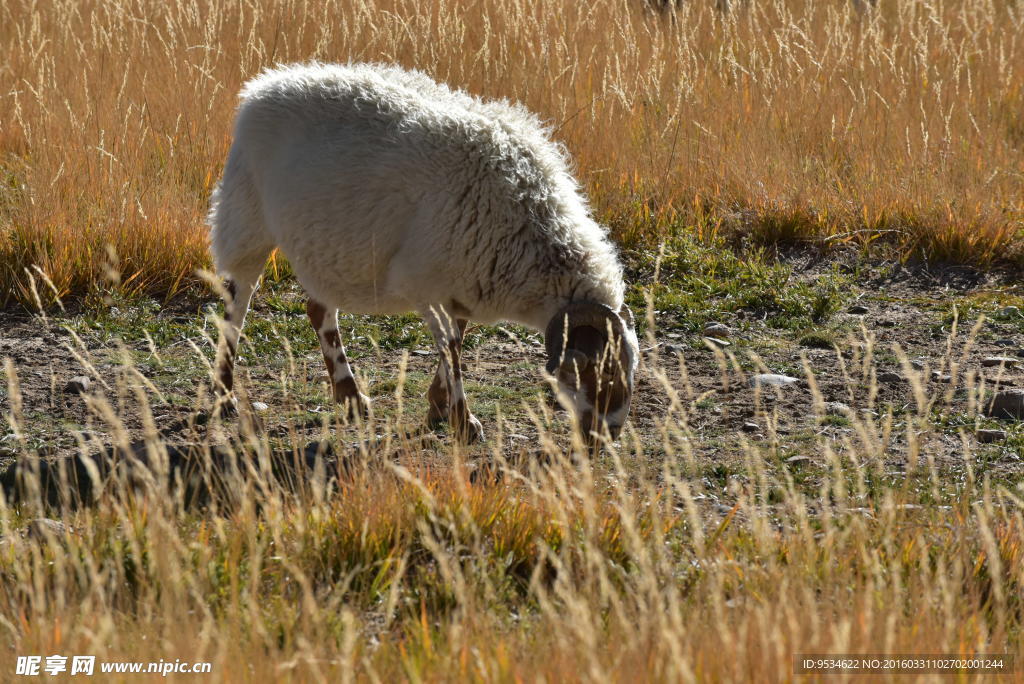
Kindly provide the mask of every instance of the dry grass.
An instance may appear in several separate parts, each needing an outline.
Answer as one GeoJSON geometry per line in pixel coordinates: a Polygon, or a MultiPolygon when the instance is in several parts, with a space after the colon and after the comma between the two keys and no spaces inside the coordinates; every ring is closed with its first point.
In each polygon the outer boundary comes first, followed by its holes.
{"type": "MultiPolygon", "coordinates": [[[[127,360],[109,394],[100,389],[86,399],[96,421],[80,434],[85,452],[126,434],[119,407],[136,399],[147,427],[146,452],[156,465],[145,480],[113,476],[92,508],[54,510],[31,498],[0,506],[0,633],[9,647],[0,652],[0,672],[11,673],[15,654],[94,654],[102,661],[211,661],[216,681],[395,681],[754,681],[792,678],[795,653],[1016,654],[1021,644],[1021,592],[1024,587],[1024,504],[1020,487],[982,477],[964,432],[964,463],[941,471],[924,446],[937,433],[933,415],[949,411],[948,390],[906,367],[917,402],[906,414],[849,411],[847,438],[820,437],[801,448],[816,466],[787,459],[772,426],[774,407],[767,401],[756,410],[769,427],[769,439],[744,443],[744,468],[724,481],[702,477],[694,456],[705,436],[689,427],[698,420],[700,398],[666,382],[663,365],[652,354],[641,369],[675,399],[659,419],[654,443],[629,429],[620,444],[592,459],[573,446],[541,400],[526,402],[540,429],[536,447],[523,449],[517,464],[495,436],[492,458],[471,477],[462,448],[449,444],[431,455],[387,416],[353,427],[324,421],[349,463],[340,479],[306,472],[289,488],[267,466],[271,454],[302,450],[294,429],[284,439],[260,431],[246,412],[229,442],[215,423],[197,448],[231,445],[239,470],[201,471],[224,494],[204,508],[189,507],[183,490],[166,495],[165,441],[151,428],[156,397],[140,383],[141,373],[127,360]],[[63,519],[69,532],[31,534],[28,520],[43,513],[63,519]]],[[[16,444],[31,419],[19,411],[17,371],[8,365],[10,423],[16,444]]],[[[964,340],[954,339],[943,363],[954,367],[964,340]]],[[[971,377],[963,379],[972,398],[984,391],[971,377]]],[[[851,362],[873,371],[871,351],[851,362]]],[[[402,397],[405,378],[400,375],[394,395],[402,397]]],[[[195,408],[207,406],[200,390],[195,408]]]]}
{"type": "MultiPolygon", "coordinates": [[[[298,488],[283,485],[264,466],[269,453],[302,449],[295,432],[270,436],[248,421],[210,430],[199,448],[231,446],[242,468],[220,484],[227,494],[205,508],[188,507],[181,492],[168,497],[159,466],[148,483],[113,478],[97,504],[77,511],[30,501],[0,504],[0,671],[10,676],[15,655],[91,653],[105,660],[210,659],[216,680],[675,680],[741,681],[792,677],[794,653],[1017,653],[1021,647],[1024,570],[1024,495],[1017,484],[980,477],[982,452],[969,436],[986,390],[964,379],[963,463],[940,469],[925,446],[952,412],[954,386],[928,385],[907,365],[914,400],[898,410],[854,406],[841,442],[820,435],[799,446],[801,461],[780,449],[772,405],[757,406],[767,438],[743,444],[744,468],[716,480],[694,455],[707,437],[693,428],[702,399],[668,382],[653,356],[642,371],[671,397],[651,435],[630,433],[596,459],[579,454],[542,400],[498,407],[492,457],[471,477],[464,451],[445,442],[429,454],[387,415],[361,426],[324,425],[352,462],[341,478],[302,477],[298,488]],[[513,463],[501,435],[501,412],[535,416],[539,438],[513,463]],[[28,535],[29,520],[44,514],[67,522],[69,533],[28,535]]],[[[673,12],[651,9],[638,0],[544,3],[454,0],[442,2],[99,2],[6,0],[0,14],[0,305],[106,293],[113,272],[122,291],[167,295],[199,286],[193,271],[207,262],[203,213],[227,149],[234,98],[240,83],[266,65],[302,59],[397,61],[478,93],[516,98],[543,115],[570,149],[597,210],[625,243],[654,242],[669,231],[751,235],[768,240],[888,241],[906,254],[989,262],[1018,259],[1024,195],[1024,10],[1019,2],[974,0],[866,5],[818,2],[683,3],[673,12]]],[[[159,460],[167,444],[152,428],[154,395],[128,361],[111,386],[92,395],[87,452],[125,438],[123,405],[141,405],[149,455],[159,460]]],[[[14,364],[7,366],[5,449],[30,462],[37,454],[26,436],[38,415],[22,415],[14,364]]],[[[722,358],[731,382],[743,373],[737,360],[722,358]]],[[[876,377],[869,353],[855,382],[876,377]]],[[[951,345],[942,367],[954,369],[960,348],[951,345]]]]}
{"type": "Polygon", "coordinates": [[[397,61],[479,94],[519,99],[547,119],[572,152],[599,213],[625,242],[652,241],[670,230],[751,234],[765,240],[821,239],[870,243],[880,238],[899,247],[903,254],[986,263],[1019,260],[1024,190],[1024,9],[1017,1],[963,0],[871,4],[790,0],[733,3],[731,11],[709,0],[660,11],[639,0],[534,3],[505,1],[256,3],[214,0],[162,3],[122,0],[102,2],[8,0],[0,12],[0,303],[35,301],[27,268],[38,267],[52,280],[52,288],[33,270],[40,297],[89,294],[103,269],[105,246],[112,242],[123,261],[123,289],[168,295],[196,284],[193,269],[207,263],[203,214],[228,146],[231,116],[239,84],[266,66],[300,59],[397,61]]]}

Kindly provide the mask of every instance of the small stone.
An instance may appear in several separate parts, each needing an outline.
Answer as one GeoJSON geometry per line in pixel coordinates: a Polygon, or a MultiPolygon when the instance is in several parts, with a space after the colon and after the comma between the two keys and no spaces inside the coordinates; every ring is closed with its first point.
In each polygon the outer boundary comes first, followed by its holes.
{"type": "Polygon", "coordinates": [[[56,520],[45,518],[38,518],[30,521],[26,527],[26,534],[27,538],[37,540],[44,540],[50,537],[54,537],[59,538],[64,536],[68,533],[69,529],[64,523],[56,520]]]}
{"type": "Polygon", "coordinates": [[[878,326],[887,328],[891,328],[896,327],[897,323],[893,320],[882,320],[877,323],[878,326]]]}
{"type": "Polygon", "coordinates": [[[1001,442],[1007,440],[1007,434],[1005,430],[991,429],[980,429],[976,431],[976,436],[980,442],[986,443],[1001,442]]]}
{"type": "Polygon", "coordinates": [[[88,391],[88,390],[91,385],[91,379],[86,376],[77,376],[70,379],[64,387],[64,392],[70,394],[82,394],[88,391]]]}
{"type": "Polygon", "coordinates": [[[863,315],[869,312],[869,308],[861,304],[856,304],[847,309],[847,313],[855,315],[863,315]]]}
{"type": "Polygon", "coordinates": [[[1020,389],[1013,389],[1009,390],[1004,390],[996,393],[988,409],[988,414],[993,417],[1019,419],[1024,417],[1024,390],[1020,389]]]}
{"type": "Polygon", "coordinates": [[[805,455],[795,455],[789,458],[785,461],[790,464],[799,464],[805,462],[809,462],[810,458],[805,455]]]}
{"type": "Polygon", "coordinates": [[[662,349],[666,352],[672,354],[683,353],[685,349],[682,345],[674,344],[662,344],[662,349]]]}
{"type": "Polygon", "coordinates": [[[904,379],[897,373],[889,371],[884,371],[876,375],[878,381],[887,384],[898,384],[904,382],[904,379]]]}
{"type": "Polygon", "coordinates": [[[713,337],[704,337],[703,339],[706,343],[711,345],[715,347],[722,348],[726,347],[731,346],[731,343],[725,340],[713,337]]]}
{"type": "Polygon", "coordinates": [[[981,364],[985,367],[994,367],[1002,365],[1008,368],[1014,367],[1018,361],[1010,357],[988,357],[981,360],[981,364]]]}
{"type": "Polygon", "coordinates": [[[936,370],[931,372],[931,379],[934,381],[944,383],[948,383],[952,381],[952,375],[942,373],[936,370]]]}
{"type": "Polygon", "coordinates": [[[920,360],[912,360],[910,363],[912,367],[916,370],[924,370],[925,366],[924,362],[920,360]]]}
{"type": "Polygon", "coordinates": [[[824,410],[826,415],[839,416],[845,416],[852,411],[849,406],[841,402],[834,401],[824,403],[824,410]]]}
{"type": "Polygon", "coordinates": [[[1016,345],[1016,341],[1012,339],[1006,338],[994,340],[993,344],[997,346],[1004,347],[1011,347],[1016,345]]]}
{"type": "Polygon", "coordinates": [[[256,401],[251,404],[254,411],[260,412],[264,412],[270,409],[269,405],[260,401],[256,401]]]}
{"type": "Polygon", "coordinates": [[[757,423],[751,422],[746,422],[741,427],[742,431],[750,433],[760,431],[760,427],[757,423]]]}
{"type": "Polygon", "coordinates": [[[731,329],[726,325],[722,323],[713,321],[706,324],[703,331],[703,336],[713,338],[728,338],[731,334],[731,329]]]}
{"type": "Polygon", "coordinates": [[[750,386],[755,387],[765,385],[781,387],[792,385],[800,381],[796,378],[780,374],[759,374],[754,376],[750,380],[750,386]]]}
{"type": "Polygon", "coordinates": [[[430,356],[436,353],[432,350],[428,349],[416,349],[412,351],[412,355],[421,356],[430,356]]]}
{"type": "Polygon", "coordinates": [[[1016,306],[1011,305],[1003,308],[997,313],[1001,317],[1019,317],[1021,314],[1020,309],[1016,306]]]}

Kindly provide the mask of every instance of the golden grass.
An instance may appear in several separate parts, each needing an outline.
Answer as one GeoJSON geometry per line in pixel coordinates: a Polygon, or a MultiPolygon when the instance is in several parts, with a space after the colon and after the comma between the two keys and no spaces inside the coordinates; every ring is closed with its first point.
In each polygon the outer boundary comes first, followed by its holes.
{"type": "MultiPolygon", "coordinates": [[[[264,466],[281,441],[255,429],[245,413],[233,445],[242,475],[222,471],[224,495],[205,509],[188,508],[181,490],[169,496],[160,465],[147,482],[113,476],[94,507],[59,512],[70,532],[26,535],[27,519],[40,515],[41,503],[0,504],[0,672],[11,673],[17,654],[92,654],[102,661],[210,661],[215,681],[351,681],[770,681],[792,679],[796,654],[1017,654],[1021,644],[1021,593],[1024,588],[1024,504],[1020,488],[978,477],[966,434],[964,461],[951,469],[938,469],[926,445],[938,436],[933,418],[951,411],[947,390],[905,365],[917,402],[906,414],[866,412],[858,405],[849,414],[850,432],[839,441],[824,435],[802,448],[824,471],[809,485],[805,465],[787,462],[773,428],[773,403],[757,404],[770,438],[744,444],[745,467],[723,483],[701,476],[698,396],[668,384],[657,356],[648,356],[642,371],[674,398],[659,419],[653,442],[629,430],[620,443],[593,459],[571,446],[541,400],[531,404],[541,435],[519,465],[508,462],[500,422],[489,470],[471,480],[462,449],[449,443],[426,464],[423,450],[391,418],[372,418],[366,425],[344,426],[325,419],[339,449],[352,459],[348,473],[335,482],[304,473],[297,488],[284,487],[264,466]],[[892,473],[894,459],[905,462],[906,472],[892,473]],[[362,449],[345,447],[354,436],[362,449]],[[896,425],[907,437],[896,443],[896,425]]],[[[101,391],[85,399],[96,417],[82,443],[88,447],[125,434],[119,407],[135,396],[149,425],[151,395],[128,360],[110,397],[101,391]]],[[[18,407],[17,370],[10,364],[10,423],[17,436],[27,424],[18,407]]],[[[850,365],[873,376],[871,337],[850,365]]],[[[167,444],[150,427],[145,448],[159,464],[167,444]]],[[[938,363],[956,373],[961,337],[938,363]]],[[[973,376],[958,379],[972,396],[984,391],[973,376]]],[[[293,431],[284,448],[302,448],[293,431]]],[[[740,372],[735,359],[728,359],[729,374],[740,372]]]]}
{"type": "Polygon", "coordinates": [[[735,232],[769,240],[816,239],[870,243],[881,237],[909,255],[977,262],[1018,261],[1024,204],[1024,11],[1019,2],[992,0],[869,4],[779,0],[745,3],[685,2],[669,12],[639,0],[541,3],[463,0],[299,3],[204,0],[157,3],[127,0],[99,2],[7,0],[0,9],[0,301],[34,302],[27,268],[39,267],[54,284],[36,283],[41,297],[88,294],[98,280],[107,243],[112,243],[123,261],[124,289],[166,295],[196,284],[194,269],[207,263],[203,214],[226,152],[235,95],[242,81],[274,63],[313,59],[396,61],[478,94],[518,99],[547,119],[572,153],[599,214],[625,242],[651,241],[684,225],[701,232],[735,232]]]}

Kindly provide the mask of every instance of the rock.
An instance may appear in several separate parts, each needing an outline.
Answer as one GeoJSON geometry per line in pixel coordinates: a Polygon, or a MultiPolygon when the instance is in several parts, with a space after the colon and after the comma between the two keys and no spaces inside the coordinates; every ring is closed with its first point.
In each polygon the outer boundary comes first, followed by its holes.
{"type": "Polygon", "coordinates": [[[260,401],[256,401],[251,403],[252,409],[258,412],[264,412],[269,410],[269,405],[260,401]]]}
{"type": "Polygon", "coordinates": [[[810,458],[805,455],[795,455],[786,459],[787,463],[796,465],[805,462],[809,462],[810,458]]]}
{"type": "Polygon", "coordinates": [[[883,371],[885,372],[878,373],[876,377],[879,382],[890,384],[896,384],[903,383],[904,379],[897,373],[889,371],[883,371]]]}
{"type": "Polygon", "coordinates": [[[432,356],[435,352],[430,349],[414,349],[412,352],[413,355],[420,356],[432,356]]]}
{"type": "Polygon", "coordinates": [[[723,323],[713,321],[706,324],[703,330],[703,336],[713,338],[728,338],[731,334],[731,329],[723,323]]]}
{"type": "Polygon", "coordinates": [[[798,383],[800,379],[780,374],[759,374],[751,377],[750,384],[753,388],[763,385],[782,387],[792,385],[798,383]]]}
{"type": "Polygon", "coordinates": [[[878,326],[887,328],[891,328],[896,327],[897,323],[893,320],[882,320],[877,323],[878,326]]]}
{"type": "Polygon", "coordinates": [[[1007,440],[1007,434],[1005,430],[991,429],[980,429],[976,431],[976,436],[979,441],[985,443],[1001,442],[1007,440]]]}
{"type": "Polygon", "coordinates": [[[48,538],[60,538],[65,536],[69,532],[69,528],[62,522],[56,520],[45,518],[39,518],[30,521],[26,527],[26,534],[27,538],[35,540],[45,540],[48,538]]]}
{"type": "Polygon", "coordinates": [[[685,348],[681,345],[669,343],[670,344],[665,344],[660,347],[666,351],[666,352],[671,354],[682,353],[684,352],[685,348]]]}
{"type": "Polygon", "coordinates": [[[988,414],[993,417],[1019,419],[1024,417],[1024,390],[1020,389],[1013,389],[1009,390],[1004,390],[996,393],[988,409],[988,414]]]}
{"type": "Polygon", "coordinates": [[[731,346],[731,343],[725,340],[713,337],[705,337],[701,338],[706,342],[704,343],[720,348],[731,346]]]}
{"type": "Polygon", "coordinates": [[[999,310],[998,315],[1002,317],[1019,317],[1021,314],[1020,309],[1016,306],[1007,306],[999,310]]]}
{"type": "Polygon", "coordinates": [[[1006,338],[998,339],[993,341],[994,345],[1002,347],[1011,347],[1016,345],[1016,341],[1012,339],[1006,338]]]}
{"type": "Polygon", "coordinates": [[[750,433],[760,431],[760,427],[757,423],[751,422],[746,422],[741,427],[742,431],[750,433]]]}
{"type": "Polygon", "coordinates": [[[91,379],[86,376],[77,376],[70,379],[64,387],[63,391],[68,394],[82,394],[88,391],[88,390],[91,385],[91,379]]]}
{"type": "Polygon", "coordinates": [[[824,410],[826,415],[839,416],[846,416],[851,412],[851,408],[846,404],[841,402],[834,401],[824,403],[824,410]]]}
{"type": "Polygon", "coordinates": [[[1002,365],[1008,368],[1016,366],[1017,360],[1010,357],[988,357],[981,360],[981,364],[985,367],[994,367],[1002,365]]]}
{"type": "Polygon", "coordinates": [[[924,370],[925,366],[924,362],[920,360],[912,360],[910,363],[912,367],[916,370],[924,370]]]}
{"type": "Polygon", "coordinates": [[[869,308],[861,304],[856,304],[847,309],[847,313],[855,315],[863,315],[869,313],[869,308]]]}
{"type": "Polygon", "coordinates": [[[944,383],[948,383],[952,381],[952,376],[948,374],[943,373],[937,370],[933,370],[931,374],[931,379],[934,381],[944,383]]]}

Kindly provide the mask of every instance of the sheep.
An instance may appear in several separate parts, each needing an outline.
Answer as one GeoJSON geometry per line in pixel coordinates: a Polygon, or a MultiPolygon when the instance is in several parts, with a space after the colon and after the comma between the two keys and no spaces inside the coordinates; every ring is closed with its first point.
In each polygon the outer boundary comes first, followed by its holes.
{"type": "Polygon", "coordinates": [[[276,247],[287,257],[308,297],[307,312],[320,343],[336,401],[365,416],[370,401],[357,384],[338,331],[337,312],[392,314],[416,311],[425,319],[441,357],[428,394],[428,424],[449,422],[455,434],[467,443],[483,437],[482,425],[467,407],[459,355],[467,323],[507,320],[545,331],[548,370],[589,442],[601,436],[617,437],[629,411],[639,350],[632,315],[626,305],[622,266],[604,228],[595,222],[569,168],[566,154],[534,115],[519,105],[480,98],[438,83],[422,73],[386,65],[309,63],[268,69],[244,85],[222,180],[213,194],[208,219],[214,265],[226,284],[225,313],[216,361],[215,386],[222,405],[231,402],[233,368],[245,314],[269,256],[276,247]]]}

